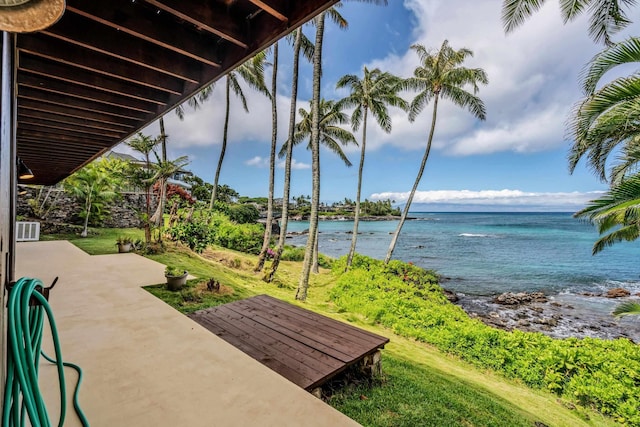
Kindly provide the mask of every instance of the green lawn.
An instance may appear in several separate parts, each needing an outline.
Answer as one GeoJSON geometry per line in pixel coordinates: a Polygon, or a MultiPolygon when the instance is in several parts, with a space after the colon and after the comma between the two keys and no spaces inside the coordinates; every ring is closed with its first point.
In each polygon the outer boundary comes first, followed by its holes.
{"type": "MultiPolygon", "coordinates": [[[[372,386],[348,387],[334,394],[327,403],[366,426],[534,426],[537,421],[550,426],[608,426],[617,424],[596,413],[563,404],[557,397],[545,392],[532,390],[514,381],[507,380],[490,372],[483,372],[456,358],[444,354],[430,346],[397,336],[387,329],[371,324],[356,313],[340,312],[329,299],[333,277],[330,271],[324,270],[313,277],[308,302],[301,304],[295,301],[294,296],[301,265],[296,262],[282,262],[275,284],[262,282],[260,273],[254,273],[252,267],[257,257],[221,248],[213,248],[199,255],[169,243],[166,253],[147,256],[161,263],[183,268],[198,279],[189,282],[188,287],[179,292],[170,292],[161,284],[145,288],[185,314],[206,307],[265,293],[388,337],[392,340],[383,352],[383,379],[372,386]],[[202,291],[203,282],[210,277],[216,278],[226,289],[222,296],[202,291]]],[[[100,230],[98,235],[87,239],[74,238],[69,240],[90,254],[116,253],[115,240],[119,235],[130,235],[138,239],[143,233],[138,230],[100,230]]]]}

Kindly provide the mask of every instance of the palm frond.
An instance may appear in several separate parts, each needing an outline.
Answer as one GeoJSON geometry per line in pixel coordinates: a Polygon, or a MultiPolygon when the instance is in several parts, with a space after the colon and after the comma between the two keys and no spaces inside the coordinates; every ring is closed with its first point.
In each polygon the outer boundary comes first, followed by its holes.
{"type": "Polygon", "coordinates": [[[613,316],[619,317],[629,315],[640,315],[640,303],[632,301],[629,301],[622,303],[616,307],[612,313],[613,316]]]}
{"type": "Polygon", "coordinates": [[[584,93],[589,96],[595,91],[596,87],[602,76],[612,69],[620,65],[628,63],[640,62],[640,38],[633,37],[613,45],[594,56],[587,65],[581,74],[582,85],[584,93]]]}

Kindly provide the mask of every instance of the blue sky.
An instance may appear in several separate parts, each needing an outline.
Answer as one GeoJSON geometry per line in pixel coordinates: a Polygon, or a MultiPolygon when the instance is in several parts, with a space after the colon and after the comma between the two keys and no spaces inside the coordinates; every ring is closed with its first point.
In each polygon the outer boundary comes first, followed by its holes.
{"type": "MultiPolygon", "coordinates": [[[[514,33],[505,36],[500,19],[501,0],[474,1],[470,0],[390,0],[386,7],[354,2],[345,3],[340,11],[349,23],[349,30],[341,30],[328,21],[325,36],[322,89],[325,99],[339,99],[347,93],[335,90],[335,83],[344,74],[360,74],[364,65],[407,78],[418,64],[417,55],[408,47],[415,42],[436,50],[446,38],[453,48],[469,47],[475,54],[465,65],[486,69],[490,82],[478,92],[487,106],[487,120],[481,123],[466,111],[445,102],[441,102],[433,149],[412,210],[520,210],[575,211],[606,189],[582,164],[569,176],[566,155],[571,142],[565,139],[565,125],[570,109],[581,96],[578,79],[582,67],[601,48],[588,39],[586,18],[563,26],[557,2],[550,2],[514,33]]],[[[393,131],[386,135],[370,121],[362,198],[377,199],[391,198],[401,205],[413,185],[425,146],[431,114],[429,105],[413,124],[402,111],[392,109],[393,131]]],[[[229,145],[219,180],[246,196],[266,196],[268,187],[268,158],[271,130],[270,105],[264,97],[247,89],[250,113],[242,111],[238,99],[232,99],[229,145]]],[[[166,118],[170,156],[188,155],[191,160],[190,170],[211,183],[220,150],[224,109],[223,93],[224,83],[221,79],[212,98],[198,111],[188,111],[184,122],[171,113],[166,118]]],[[[329,151],[321,151],[321,200],[330,202],[356,197],[358,146],[345,149],[354,166],[349,169],[329,151]]],[[[291,47],[281,40],[279,76],[279,146],[287,133],[291,74],[291,47]]],[[[294,152],[292,195],[311,194],[310,155],[300,146],[294,152]]],[[[303,64],[301,71],[299,105],[307,108],[311,93],[311,67],[303,64]]],[[[276,172],[276,197],[282,196],[283,168],[276,172]]],[[[155,123],[143,131],[156,136],[159,128],[155,123]]],[[[304,32],[313,39],[315,29],[307,24],[304,32]]],[[[411,100],[412,93],[403,93],[406,99],[411,100]]]]}

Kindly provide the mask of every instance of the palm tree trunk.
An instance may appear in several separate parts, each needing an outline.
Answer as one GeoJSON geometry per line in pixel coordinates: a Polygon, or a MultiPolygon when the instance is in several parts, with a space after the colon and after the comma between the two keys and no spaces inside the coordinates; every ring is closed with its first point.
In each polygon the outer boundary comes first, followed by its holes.
{"type": "MultiPolygon", "coordinates": [[[[151,186],[148,184],[145,185],[146,195],[146,216],[144,220],[144,224],[145,244],[147,248],[151,243],[151,229],[150,225],[151,209],[151,186]]],[[[147,174],[150,169],[149,151],[145,153],[146,166],[147,174]]]]}
{"type": "Polygon", "coordinates": [[[277,84],[278,54],[278,42],[276,41],[274,45],[273,56],[273,66],[271,92],[272,96],[272,135],[270,157],[269,186],[266,223],[262,249],[259,255],[257,264],[253,270],[257,272],[262,270],[264,265],[271,238],[271,233],[273,217],[274,184],[275,176],[275,166],[277,139],[277,96],[276,98],[277,84]]]}
{"type": "MultiPolygon", "coordinates": [[[[167,179],[162,178],[159,182],[159,194],[158,203],[156,211],[152,217],[151,220],[158,228],[158,241],[162,241],[162,229],[164,222],[164,217],[163,217],[165,209],[166,199],[167,179]]],[[[162,151],[162,161],[164,164],[167,160],[166,137],[163,117],[159,119],[161,145],[162,151]]]]}
{"type": "Polygon", "coordinates": [[[318,235],[319,233],[317,228],[316,230],[315,245],[314,247],[312,265],[312,271],[315,275],[319,273],[319,244],[318,235]]]}
{"type": "Polygon", "coordinates": [[[359,168],[355,210],[354,215],[354,225],[350,250],[347,259],[345,271],[347,271],[351,265],[356,248],[357,241],[360,212],[361,189],[364,163],[365,159],[366,137],[367,123],[368,109],[366,104],[364,108],[363,127],[363,131],[361,147],[361,152],[359,168]]]}
{"type": "Polygon", "coordinates": [[[318,225],[318,212],[320,189],[319,148],[319,112],[322,58],[322,45],[326,12],[323,12],[318,19],[316,29],[316,36],[313,63],[313,76],[312,117],[311,144],[312,162],[312,196],[308,240],[306,246],[302,272],[299,283],[296,295],[296,299],[302,301],[306,301],[313,253],[315,247],[318,225]]]}
{"type": "MultiPolygon", "coordinates": [[[[271,282],[279,266],[280,259],[285,245],[288,222],[289,208],[291,168],[293,144],[289,143],[287,148],[285,161],[283,201],[279,238],[277,248],[275,252],[270,272],[265,276],[264,281],[271,282]]],[[[302,37],[302,28],[296,29],[296,36],[294,44],[293,67],[292,88],[291,95],[290,118],[288,133],[288,140],[293,141],[295,130],[296,106],[297,102],[299,61],[302,37]]]]}
{"type": "Polygon", "coordinates": [[[228,76],[226,79],[226,107],[222,146],[216,171],[213,186],[209,209],[212,210],[216,199],[217,194],[217,190],[220,173],[226,150],[227,142],[229,120],[230,110],[230,81],[228,76]]]}
{"type": "Polygon", "coordinates": [[[400,233],[407,216],[411,203],[421,179],[429,156],[436,123],[439,94],[437,92],[434,99],[432,122],[427,145],[422,161],[416,180],[406,203],[396,230],[394,234],[385,259],[385,265],[389,262],[393,254],[400,233]]]}

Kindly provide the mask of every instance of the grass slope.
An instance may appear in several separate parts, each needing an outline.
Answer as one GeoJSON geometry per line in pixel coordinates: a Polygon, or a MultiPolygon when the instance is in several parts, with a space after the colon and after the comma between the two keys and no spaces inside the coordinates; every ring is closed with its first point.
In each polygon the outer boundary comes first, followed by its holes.
{"type": "MultiPolygon", "coordinates": [[[[309,301],[301,304],[293,299],[301,265],[295,262],[281,262],[276,283],[268,284],[261,280],[261,274],[251,271],[257,257],[221,248],[208,249],[200,255],[170,244],[166,253],[147,256],[164,264],[185,268],[198,279],[190,281],[186,289],[179,292],[170,292],[161,284],[146,289],[182,312],[187,313],[206,307],[265,293],[303,307],[388,337],[392,339],[383,352],[383,380],[374,387],[362,386],[346,388],[328,401],[331,405],[366,426],[533,426],[537,421],[550,426],[612,426],[618,424],[594,412],[578,411],[546,392],[532,390],[518,383],[478,369],[454,357],[443,354],[431,346],[395,335],[389,330],[372,324],[357,313],[340,312],[328,298],[333,285],[334,276],[327,269],[312,277],[309,301]],[[211,277],[216,278],[228,290],[220,295],[203,290],[203,281],[211,277]]],[[[85,239],[64,237],[91,254],[116,253],[115,240],[120,234],[140,238],[139,230],[99,230],[97,236],[85,239]]]]}

